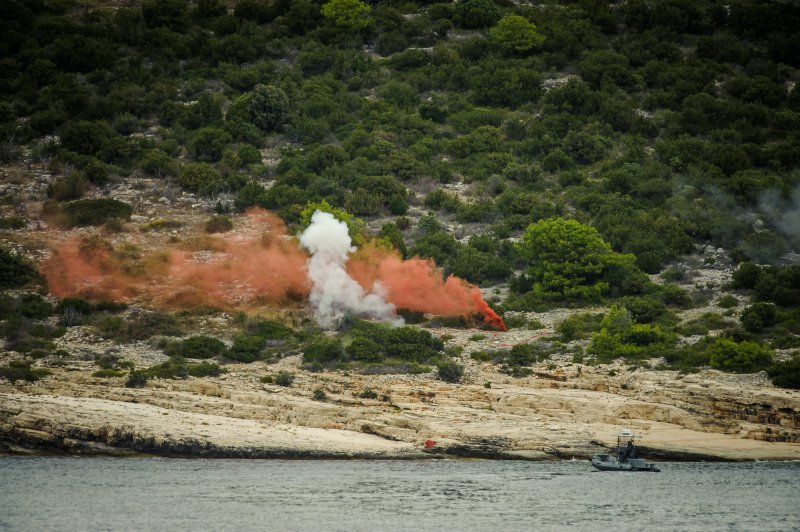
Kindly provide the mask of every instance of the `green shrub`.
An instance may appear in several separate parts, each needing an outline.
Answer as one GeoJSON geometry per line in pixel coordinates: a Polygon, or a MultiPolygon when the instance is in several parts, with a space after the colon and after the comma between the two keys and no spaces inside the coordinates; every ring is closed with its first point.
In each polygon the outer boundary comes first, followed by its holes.
{"type": "Polygon", "coordinates": [[[624,307],[613,305],[602,321],[600,331],[593,334],[589,348],[589,353],[596,355],[599,361],[609,362],[617,358],[624,358],[630,360],[635,360],[650,356],[657,349],[665,349],[671,347],[674,343],[676,338],[674,334],[664,330],[659,325],[635,323],[632,314],[624,307]]]}
{"type": "Polygon", "coordinates": [[[502,9],[492,0],[462,0],[455,5],[453,18],[455,23],[463,28],[474,29],[487,28],[492,26],[499,21],[502,15],[502,9]]]}
{"type": "Polygon", "coordinates": [[[218,376],[227,371],[216,364],[210,363],[200,363],[198,364],[187,364],[187,372],[189,376],[198,377],[218,376]]]}
{"type": "Polygon", "coordinates": [[[178,177],[178,181],[181,188],[189,192],[197,193],[205,196],[209,196],[217,192],[223,184],[220,174],[214,167],[207,163],[202,162],[198,163],[190,163],[183,166],[180,170],[178,177]]]}
{"type": "Polygon", "coordinates": [[[205,233],[222,233],[227,232],[233,229],[233,223],[229,216],[217,214],[208,219],[205,224],[205,233]]]}
{"type": "Polygon", "coordinates": [[[358,336],[353,339],[346,349],[346,353],[348,357],[356,361],[371,362],[378,362],[383,358],[384,354],[383,348],[377,342],[365,337],[358,336]]]}
{"type": "Polygon", "coordinates": [[[260,336],[266,340],[273,340],[288,339],[295,335],[295,331],[288,327],[276,321],[261,319],[252,319],[246,321],[243,327],[243,331],[247,334],[260,336]]]}
{"type": "Polygon", "coordinates": [[[125,386],[129,388],[142,388],[146,385],[148,380],[148,376],[144,372],[140,371],[131,371],[126,381],[125,386]]]}
{"type": "Polygon", "coordinates": [[[21,229],[26,227],[26,223],[25,219],[19,216],[0,216],[0,230],[17,229],[21,229]]]}
{"type": "Polygon", "coordinates": [[[32,368],[30,363],[22,361],[13,361],[5,366],[0,366],[0,378],[3,378],[13,383],[18,380],[22,380],[26,382],[34,382],[45,376],[49,375],[50,373],[47,369],[32,368]]]}
{"type": "Polygon", "coordinates": [[[343,354],[343,348],[340,340],[333,338],[322,338],[305,347],[302,360],[306,363],[327,363],[339,359],[343,354]]]}
{"type": "Polygon", "coordinates": [[[116,316],[103,316],[95,325],[98,331],[103,335],[114,340],[119,343],[146,340],[154,336],[179,336],[183,334],[183,330],[178,321],[173,315],[159,311],[145,312],[124,319],[116,316]]]}
{"type": "Polygon", "coordinates": [[[251,145],[247,144],[243,144],[238,150],[237,154],[242,163],[246,165],[254,164],[258,164],[262,162],[261,152],[256,148],[251,145]]]}
{"type": "Polygon", "coordinates": [[[556,327],[556,331],[561,335],[561,340],[567,342],[575,340],[588,338],[590,334],[600,329],[603,316],[602,314],[579,313],[568,316],[556,327]]]}
{"type": "Polygon", "coordinates": [[[217,338],[206,336],[194,336],[181,341],[168,344],[164,352],[169,356],[177,356],[187,358],[206,359],[215,357],[225,355],[227,350],[226,345],[217,338]]]}
{"type": "Polygon", "coordinates": [[[461,381],[464,373],[464,367],[457,363],[452,361],[444,361],[437,364],[437,375],[440,380],[450,383],[457,383],[461,381]]]}
{"type": "Polygon", "coordinates": [[[671,266],[659,274],[660,278],[667,282],[674,283],[683,281],[687,280],[687,273],[685,269],[671,266]]]}
{"type": "Polygon", "coordinates": [[[96,371],[92,373],[92,377],[103,378],[115,378],[124,376],[126,374],[121,370],[106,368],[108,369],[103,369],[96,371]]]}
{"type": "Polygon", "coordinates": [[[750,373],[766,369],[772,364],[773,354],[769,347],[752,341],[745,341],[738,343],[730,339],[718,338],[710,348],[710,364],[712,368],[735,373],[750,373]]]}
{"type": "Polygon", "coordinates": [[[361,391],[358,395],[359,398],[366,399],[377,399],[379,394],[370,388],[365,388],[365,389],[361,391]]]}
{"type": "Polygon", "coordinates": [[[719,298],[716,304],[721,308],[725,309],[729,309],[734,308],[738,306],[738,299],[734,296],[730,294],[726,294],[719,298]]]}
{"type": "Polygon", "coordinates": [[[161,150],[151,150],[144,155],[140,162],[140,166],[145,174],[159,178],[174,175],[177,171],[175,162],[171,157],[161,150]]]}
{"type": "Polygon", "coordinates": [[[44,319],[52,315],[55,309],[52,304],[43,299],[40,295],[28,293],[20,296],[16,301],[16,311],[24,317],[34,319],[44,319]]]}
{"type": "Polygon", "coordinates": [[[387,334],[372,338],[375,340],[381,342],[387,356],[400,359],[408,360],[419,363],[423,363],[437,357],[443,351],[444,345],[440,339],[435,337],[428,331],[411,327],[399,327],[390,330],[387,334]]]}
{"type": "Polygon", "coordinates": [[[775,305],[767,303],[757,303],[744,309],[740,318],[742,325],[748,332],[757,333],[775,324],[777,314],[775,305]]]}
{"type": "Polygon", "coordinates": [[[219,161],[222,157],[226,147],[232,142],[232,138],[226,131],[211,127],[205,127],[196,131],[190,142],[190,152],[194,159],[198,161],[211,163],[219,161]]]}
{"type": "Polygon", "coordinates": [[[415,311],[403,308],[398,308],[397,311],[398,316],[402,317],[406,324],[420,324],[426,321],[425,314],[421,311],[415,311]]]}
{"type": "Polygon", "coordinates": [[[327,395],[325,391],[321,388],[318,388],[313,391],[313,395],[312,396],[314,400],[319,401],[324,401],[327,399],[327,395]]]}
{"type": "Polygon", "coordinates": [[[785,388],[800,389],[800,356],[796,355],[791,359],[773,364],[767,370],[775,385],[785,388]]]}
{"type": "Polygon", "coordinates": [[[503,49],[511,53],[526,52],[542,44],[545,38],[537,32],[535,25],[522,16],[510,14],[506,14],[490,31],[490,37],[494,41],[503,49]]]}
{"type": "Polygon", "coordinates": [[[293,374],[290,372],[285,371],[281,371],[274,376],[274,380],[275,384],[285,387],[290,387],[293,383],[295,378],[293,374]]]}
{"type": "Polygon", "coordinates": [[[663,285],[658,288],[657,295],[667,306],[686,309],[692,305],[692,299],[687,291],[675,285],[663,285]]]}
{"type": "Polygon", "coordinates": [[[273,131],[281,129],[288,117],[289,109],[289,101],[285,92],[280,88],[270,85],[259,84],[255,86],[253,91],[247,95],[247,109],[250,119],[254,125],[264,131],[273,131]]]}
{"type": "Polygon", "coordinates": [[[733,288],[738,288],[751,289],[755,287],[761,276],[762,271],[761,267],[752,262],[742,262],[732,276],[733,282],[732,281],[733,288]]]}
{"type": "Polygon", "coordinates": [[[234,337],[233,344],[228,353],[227,357],[233,360],[248,363],[256,361],[265,346],[265,340],[262,336],[246,335],[238,335],[234,337]]]}
{"type": "Polygon", "coordinates": [[[125,220],[129,220],[133,210],[129,204],[117,200],[105,198],[98,199],[88,199],[71,202],[64,206],[63,211],[69,226],[77,227],[101,225],[113,219],[125,220]]]}
{"type": "Polygon", "coordinates": [[[4,248],[0,247],[0,289],[19,288],[39,279],[39,275],[33,265],[27,260],[19,256],[4,248]]]}
{"type": "Polygon", "coordinates": [[[75,298],[67,297],[60,301],[55,309],[56,313],[60,316],[59,323],[64,326],[68,327],[80,325],[84,322],[84,317],[94,311],[94,305],[80,298],[75,298]]]}
{"type": "Polygon", "coordinates": [[[148,378],[177,379],[184,379],[190,376],[198,377],[217,376],[226,372],[216,364],[208,363],[190,364],[182,357],[175,356],[170,358],[167,362],[149,367],[141,372],[148,378]]]}

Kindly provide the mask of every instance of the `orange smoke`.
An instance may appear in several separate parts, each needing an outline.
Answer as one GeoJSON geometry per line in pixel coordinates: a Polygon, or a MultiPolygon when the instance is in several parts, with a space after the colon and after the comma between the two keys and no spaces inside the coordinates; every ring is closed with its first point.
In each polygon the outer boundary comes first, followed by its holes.
{"type": "Polygon", "coordinates": [[[507,330],[501,317],[492,310],[483,298],[478,288],[455,276],[444,277],[432,261],[419,258],[404,260],[399,257],[396,251],[384,249],[370,243],[362,247],[349,261],[347,266],[349,274],[366,289],[371,289],[377,280],[386,291],[385,298],[397,307],[436,315],[467,316],[477,313],[483,315],[484,323],[503,331],[507,330]]]}
{"type": "Polygon", "coordinates": [[[53,256],[42,264],[40,269],[47,279],[48,287],[51,292],[61,298],[71,296],[79,296],[97,300],[126,300],[139,294],[133,279],[123,272],[120,260],[113,256],[111,247],[97,240],[89,240],[69,239],[54,250],[53,256]]]}
{"type": "MultiPolygon", "coordinates": [[[[82,297],[95,300],[129,300],[135,298],[160,306],[182,308],[200,306],[223,308],[247,308],[307,297],[310,289],[307,273],[308,255],[287,232],[284,224],[279,218],[263,210],[250,210],[241,226],[220,238],[204,236],[173,244],[165,251],[145,253],[129,242],[113,245],[96,237],[67,239],[54,247],[53,254],[40,268],[47,279],[50,290],[59,297],[82,297]]],[[[348,273],[366,290],[371,290],[377,280],[385,290],[385,299],[397,307],[437,315],[462,316],[481,314],[485,323],[499,330],[506,331],[503,321],[486,303],[478,288],[454,276],[444,277],[431,261],[418,258],[403,260],[393,251],[369,242],[352,255],[347,265],[348,273]]]]}
{"type": "Polygon", "coordinates": [[[52,257],[42,265],[41,270],[46,277],[51,291],[60,297],[77,296],[93,299],[125,300],[139,296],[157,305],[173,307],[208,306],[220,308],[247,307],[307,296],[309,285],[305,271],[307,256],[287,234],[285,226],[280,219],[264,211],[250,211],[244,227],[221,238],[201,237],[178,244],[168,251],[143,254],[128,243],[113,247],[98,239],[70,239],[55,247],[52,257]],[[191,248],[181,250],[179,246],[191,248]]]}

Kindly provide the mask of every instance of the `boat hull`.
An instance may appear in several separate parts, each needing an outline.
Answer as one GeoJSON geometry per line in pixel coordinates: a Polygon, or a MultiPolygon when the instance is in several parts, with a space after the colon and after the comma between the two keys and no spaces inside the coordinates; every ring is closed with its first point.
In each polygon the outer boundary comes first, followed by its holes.
{"type": "Polygon", "coordinates": [[[591,462],[594,467],[601,471],[615,471],[638,472],[660,472],[660,470],[656,465],[647,463],[644,459],[632,459],[620,462],[608,455],[601,454],[593,456],[591,462]]]}

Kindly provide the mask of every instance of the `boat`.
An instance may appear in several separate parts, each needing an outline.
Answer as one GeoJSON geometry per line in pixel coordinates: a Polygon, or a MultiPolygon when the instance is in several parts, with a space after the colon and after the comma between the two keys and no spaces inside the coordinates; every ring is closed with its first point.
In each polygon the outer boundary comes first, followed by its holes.
{"type": "Polygon", "coordinates": [[[643,472],[660,472],[660,470],[655,464],[649,463],[638,456],[638,452],[634,443],[635,436],[632,431],[625,429],[620,432],[617,436],[617,448],[616,457],[606,453],[597,453],[592,456],[591,462],[594,467],[602,471],[620,471],[643,472]]]}

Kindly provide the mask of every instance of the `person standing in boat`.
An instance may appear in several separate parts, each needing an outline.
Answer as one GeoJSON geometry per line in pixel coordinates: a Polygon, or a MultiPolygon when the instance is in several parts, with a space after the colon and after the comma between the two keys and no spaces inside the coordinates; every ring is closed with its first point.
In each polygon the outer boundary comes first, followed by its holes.
{"type": "Polygon", "coordinates": [[[633,440],[629,440],[626,447],[625,451],[623,454],[622,461],[625,461],[631,458],[637,458],[637,453],[634,445],[632,441],[633,440]]]}

